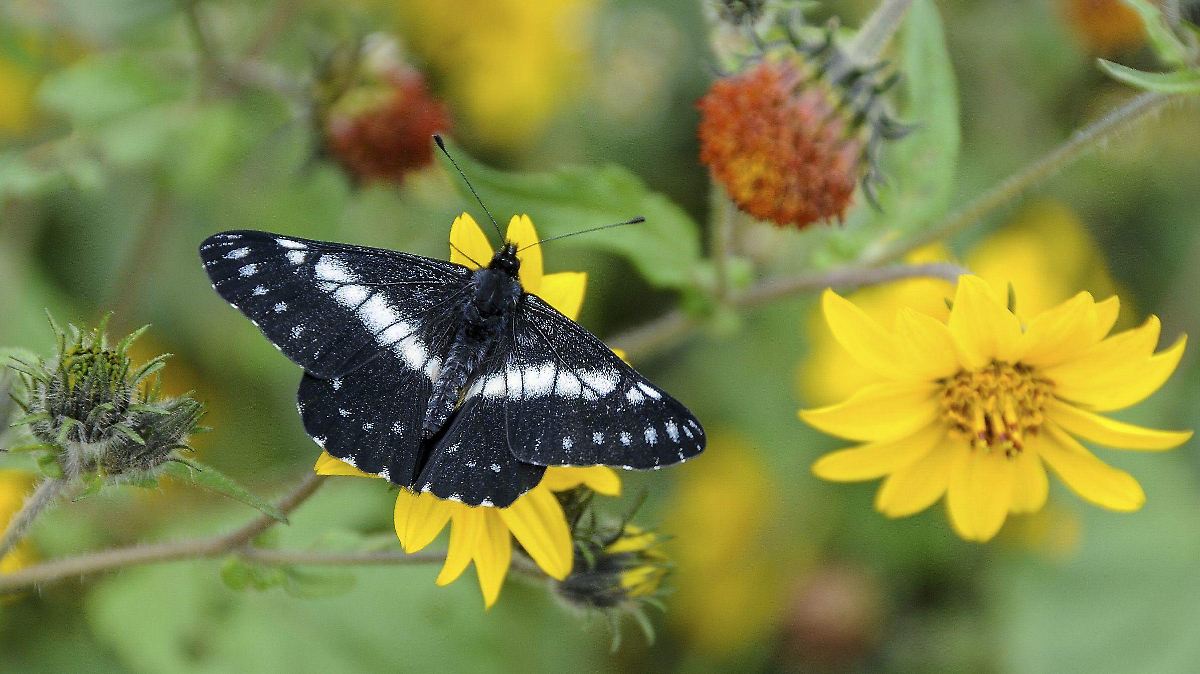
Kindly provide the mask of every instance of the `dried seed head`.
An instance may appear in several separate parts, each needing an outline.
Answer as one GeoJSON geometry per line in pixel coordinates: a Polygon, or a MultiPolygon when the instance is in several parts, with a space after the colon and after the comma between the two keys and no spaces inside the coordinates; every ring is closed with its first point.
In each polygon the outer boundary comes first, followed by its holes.
{"type": "Polygon", "coordinates": [[[739,208],[757,218],[786,226],[804,227],[815,222],[842,217],[853,200],[856,184],[861,182],[868,198],[874,202],[874,187],[882,179],[875,162],[881,141],[900,137],[908,130],[890,118],[880,96],[897,78],[880,78],[880,66],[862,67],[853,64],[838,49],[827,32],[825,41],[815,45],[797,41],[769,47],[760,55],[746,60],[744,70],[716,81],[699,103],[701,159],[739,208]]]}
{"type": "Polygon", "coordinates": [[[431,137],[434,133],[448,131],[451,125],[448,110],[444,103],[432,95],[423,76],[401,60],[395,41],[377,36],[370,36],[352,57],[333,60],[325,69],[317,93],[320,129],[326,151],[357,180],[401,183],[408,172],[429,165],[433,159],[431,137]]]}

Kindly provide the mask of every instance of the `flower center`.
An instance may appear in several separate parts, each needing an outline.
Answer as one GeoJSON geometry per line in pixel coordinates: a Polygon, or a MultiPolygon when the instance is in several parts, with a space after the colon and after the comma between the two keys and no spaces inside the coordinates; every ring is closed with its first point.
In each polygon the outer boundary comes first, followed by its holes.
{"type": "Polygon", "coordinates": [[[1022,451],[1027,438],[1036,435],[1043,422],[1043,407],[1052,390],[1053,382],[1037,377],[1033,369],[1020,363],[1012,364],[994,360],[990,365],[975,371],[962,371],[944,380],[940,403],[943,417],[949,426],[952,435],[966,441],[975,449],[990,451],[1001,451],[1010,458],[1022,451]]]}

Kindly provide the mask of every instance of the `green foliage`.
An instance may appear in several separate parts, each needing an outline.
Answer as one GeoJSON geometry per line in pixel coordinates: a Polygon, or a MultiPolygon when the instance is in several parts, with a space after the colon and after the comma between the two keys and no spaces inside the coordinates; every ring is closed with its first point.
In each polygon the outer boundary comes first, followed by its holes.
{"type": "MultiPolygon", "coordinates": [[[[504,226],[509,215],[529,214],[543,239],[566,234],[590,227],[617,223],[642,214],[647,222],[611,231],[573,237],[553,245],[576,246],[613,252],[629,260],[644,278],[655,286],[676,289],[689,287],[695,283],[695,270],[700,258],[699,228],[683,210],[664,196],[650,191],[639,178],[620,166],[586,167],[567,167],[545,173],[509,173],[490,168],[474,160],[458,147],[450,146],[450,150],[487,206],[504,226]]],[[[443,159],[444,168],[456,178],[463,199],[475,201],[448,161],[443,159]]],[[[487,229],[486,219],[481,216],[478,221],[487,229]]]]}
{"type": "Polygon", "coordinates": [[[1200,93],[1200,70],[1191,71],[1185,70],[1163,73],[1150,73],[1141,71],[1109,61],[1101,59],[1099,63],[1101,69],[1117,80],[1143,90],[1171,94],[1187,94],[1200,93]]]}

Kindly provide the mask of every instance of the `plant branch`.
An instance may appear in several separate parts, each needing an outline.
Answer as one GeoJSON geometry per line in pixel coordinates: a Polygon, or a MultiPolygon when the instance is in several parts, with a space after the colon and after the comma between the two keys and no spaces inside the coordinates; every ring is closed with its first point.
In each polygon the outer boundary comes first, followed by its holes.
{"type": "MultiPolygon", "coordinates": [[[[8,574],[0,575],[0,594],[72,577],[78,577],[124,567],[174,560],[217,557],[243,548],[256,537],[278,522],[264,513],[233,532],[219,536],[107,550],[56,560],[24,568],[8,574]]],[[[309,498],[324,481],[324,476],[310,474],[290,493],[278,502],[277,508],[287,515],[309,498]]]]}
{"type": "MultiPolygon", "coordinates": [[[[801,293],[822,290],[827,287],[858,288],[908,278],[931,277],[953,281],[968,270],[951,263],[914,264],[874,268],[850,267],[833,269],[826,272],[765,280],[737,295],[730,297],[727,303],[732,308],[748,309],[801,293]]],[[[639,360],[679,342],[701,323],[699,319],[681,310],[677,310],[621,334],[609,340],[612,346],[623,349],[631,360],[639,360]]]]}
{"type": "Polygon", "coordinates": [[[363,552],[331,552],[300,550],[280,550],[259,548],[248,546],[235,551],[241,558],[252,563],[272,566],[295,565],[330,566],[408,565],[432,564],[444,562],[447,554],[441,552],[415,553],[411,554],[398,550],[363,552]]]}
{"type": "Polygon", "coordinates": [[[993,211],[1040,184],[1091,150],[1106,142],[1115,135],[1160,110],[1172,101],[1182,99],[1182,94],[1145,93],[1137,96],[1102,118],[1076,131],[1068,140],[1039,159],[1027,165],[964,207],[916,236],[866,256],[862,262],[872,266],[900,259],[909,252],[926,244],[949,237],[976,223],[993,211]]]}
{"type": "Polygon", "coordinates": [[[40,483],[33,492],[24,502],[21,509],[11,518],[0,542],[0,558],[6,556],[25,536],[33,522],[52,505],[53,505],[64,492],[69,483],[65,478],[47,478],[40,483]]]}

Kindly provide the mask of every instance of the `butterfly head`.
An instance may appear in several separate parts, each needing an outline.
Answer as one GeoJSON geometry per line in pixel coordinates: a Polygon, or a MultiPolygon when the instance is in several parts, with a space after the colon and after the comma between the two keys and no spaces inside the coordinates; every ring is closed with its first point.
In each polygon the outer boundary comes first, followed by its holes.
{"type": "Polygon", "coordinates": [[[516,278],[518,275],[520,267],[520,261],[517,255],[517,249],[516,245],[507,241],[493,257],[488,266],[488,269],[500,271],[511,277],[516,278]]]}

